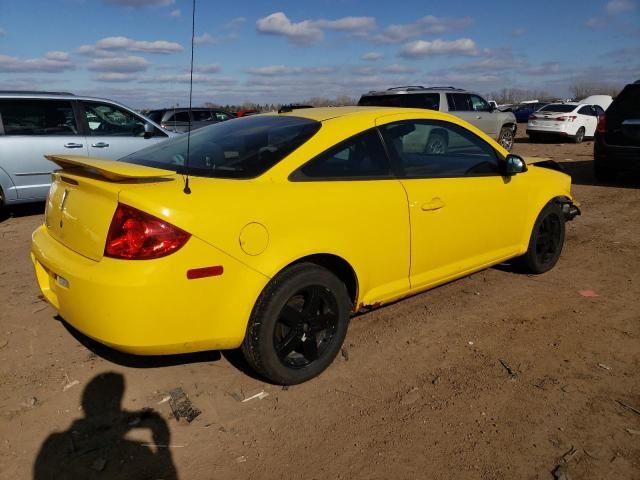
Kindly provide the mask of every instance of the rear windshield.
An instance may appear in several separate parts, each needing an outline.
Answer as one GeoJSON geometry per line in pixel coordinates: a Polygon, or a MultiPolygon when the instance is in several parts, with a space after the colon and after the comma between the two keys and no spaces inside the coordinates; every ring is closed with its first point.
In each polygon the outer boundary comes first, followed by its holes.
{"type": "Polygon", "coordinates": [[[550,104],[541,108],[539,111],[544,111],[557,112],[566,113],[571,112],[576,109],[577,105],[563,104],[550,104]]]}
{"type": "Polygon", "coordinates": [[[628,84],[620,93],[606,111],[609,113],[628,116],[635,118],[640,118],[640,84],[628,84]]]}
{"type": "MultiPolygon", "coordinates": [[[[299,117],[271,115],[267,116],[255,116],[230,120],[191,132],[188,170],[191,175],[198,176],[222,178],[251,178],[262,174],[310,139],[320,128],[320,122],[299,117]]],[[[187,145],[188,134],[184,134],[123,157],[120,161],[171,170],[182,173],[186,173],[187,145]]]]}
{"type": "Polygon", "coordinates": [[[423,93],[419,94],[406,94],[384,95],[378,95],[362,96],[358,104],[360,106],[385,106],[392,107],[415,108],[421,108],[435,110],[439,110],[439,103],[440,97],[439,93],[423,93]]]}

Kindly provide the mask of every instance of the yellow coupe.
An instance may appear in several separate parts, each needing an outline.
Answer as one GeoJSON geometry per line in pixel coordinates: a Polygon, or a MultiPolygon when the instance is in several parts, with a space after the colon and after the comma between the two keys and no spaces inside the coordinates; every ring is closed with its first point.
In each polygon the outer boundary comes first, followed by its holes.
{"type": "Polygon", "coordinates": [[[395,108],[343,107],[296,110],[231,120],[156,145],[114,162],[79,156],[50,156],[62,168],[54,173],[43,224],[32,235],[32,258],[41,292],[67,322],[91,338],[116,349],[136,354],[168,354],[241,347],[250,365],[271,382],[293,385],[318,375],[333,361],[345,337],[350,314],[363,308],[386,304],[515,257],[529,272],[542,273],[556,265],[564,242],[565,222],[579,213],[570,196],[571,179],[551,161],[528,165],[522,158],[512,155],[480,131],[456,117],[432,111],[395,108]]]}

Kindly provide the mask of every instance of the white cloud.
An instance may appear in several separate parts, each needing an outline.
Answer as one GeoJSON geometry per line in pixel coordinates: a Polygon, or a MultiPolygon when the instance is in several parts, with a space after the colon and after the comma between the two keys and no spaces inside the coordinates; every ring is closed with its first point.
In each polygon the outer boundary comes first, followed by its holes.
{"type": "Polygon", "coordinates": [[[356,31],[368,31],[376,29],[376,22],[374,17],[360,17],[348,16],[350,17],[345,17],[335,20],[320,20],[312,22],[320,28],[338,31],[347,31],[351,32],[356,31]]]}
{"type": "Polygon", "coordinates": [[[585,26],[592,29],[599,28],[606,26],[607,22],[605,19],[598,17],[593,17],[589,19],[585,22],[585,26]]]}
{"type": "Polygon", "coordinates": [[[75,51],[80,54],[99,56],[109,56],[115,52],[120,51],[140,52],[144,53],[163,54],[168,54],[181,52],[185,49],[178,43],[163,40],[151,41],[143,41],[135,40],[122,36],[115,36],[113,37],[106,37],[98,41],[93,45],[83,45],[75,51]]]}
{"type": "Polygon", "coordinates": [[[101,58],[93,60],[87,68],[92,71],[112,73],[130,73],[146,71],[149,68],[150,64],[147,60],[142,57],[136,56],[122,56],[124,57],[101,58]]]}
{"type": "Polygon", "coordinates": [[[284,36],[292,43],[300,45],[307,45],[319,42],[324,38],[324,34],[323,30],[329,30],[356,33],[360,33],[367,32],[376,28],[375,18],[371,17],[345,17],[334,20],[318,19],[320,20],[305,20],[300,22],[294,23],[282,12],[277,12],[257,20],[256,25],[258,32],[265,34],[284,36]]]}
{"type": "Polygon", "coordinates": [[[181,17],[181,13],[182,13],[180,9],[176,9],[172,11],[168,14],[168,16],[173,18],[177,18],[181,17]]]}
{"type": "Polygon", "coordinates": [[[605,9],[608,15],[617,15],[629,11],[634,10],[637,6],[636,2],[632,0],[610,0],[606,5],[605,9]]]}
{"type": "Polygon", "coordinates": [[[112,5],[129,7],[136,8],[140,8],[152,6],[154,7],[163,6],[168,6],[174,4],[174,0],[103,0],[104,3],[112,5]]]}
{"type": "Polygon", "coordinates": [[[129,82],[134,81],[138,79],[138,75],[134,73],[103,72],[105,73],[99,73],[91,78],[96,81],[109,82],[129,82]]]}
{"type": "Polygon", "coordinates": [[[392,64],[386,66],[382,68],[382,71],[386,73],[397,74],[402,74],[415,73],[419,71],[418,69],[406,65],[398,64],[392,64]]]}
{"type": "Polygon", "coordinates": [[[540,75],[540,76],[557,74],[562,73],[562,69],[560,64],[551,62],[547,62],[539,65],[530,66],[524,70],[525,73],[531,75],[540,75]]]}
{"type": "Polygon", "coordinates": [[[195,66],[194,69],[195,72],[208,73],[219,73],[222,69],[222,68],[221,64],[217,63],[213,64],[210,64],[195,66]]]}
{"type": "Polygon", "coordinates": [[[0,72],[38,72],[55,73],[74,69],[75,67],[71,62],[69,56],[66,52],[56,51],[50,51],[43,58],[25,59],[21,59],[17,57],[13,57],[4,55],[0,55],[0,72]]]}
{"type": "Polygon", "coordinates": [[[427,41],[421,40],[416,41],[405,44],[399,55],[406,58],[420,58],[437,55],[463,55],[470,56],[477,55],[478,51],[475,42],[468,38],[462,38],[450,41],[442,40],[427,41]]]}
{"type": "Polygon", "coordinates": [[[333,72],[335,69],[331,67],[302,67],[296,66],[274,65],[267,66],[248,69],[247,73],[254,75],[268,77],[273,76],[292,75],[307,74],[305,73],[314,74],[325,74],[333,72]]]}
{"type": "Polygon", "coordinates": [[[240,28],[245,23],[247,19],[244,17],[237,17],[232,19],[225,23],[224,28],[230,30],[236,30],[240,28]]]}
{"type": "Polygon", "coordinates": [[[218,42],[218,39],[205,32],[204,34],[194,36],[194,44],[196,45],[200,45],[213,44],[218,42]]]}
{"type": "Polygon", "coordinates": [[[368,52],[362,55],[362,60],[371,61],[376,61],[382,59],[384,56],[384,54],[380,52],[368,52]]]}
{"type": "MultiPolygon", "coordinates": [[[[140,83],[189,83],[191,79],[190,73],[185,73],[183,74],[172,74],[162,75],[145,78],[140,80],[140,83]]],[[[233,78],[206,75],[202,74],[193,74],[193,84],[232,85],[236,84],[237,80],[233,78]]]]}
{"type": "Polygon", "coordinates": [[[419,37],[425,35],[441,34],[452,30],[465,28],[471,24],[472,20],[468,17],[458,18],[454,18],[438,17],[430,15],[421,18],[414,23],[406,24],[395,24],[387,27],[379,34],[372,37],[372,41],[380,43],[397,43],[404,42],[409,39],[419,37]]]}

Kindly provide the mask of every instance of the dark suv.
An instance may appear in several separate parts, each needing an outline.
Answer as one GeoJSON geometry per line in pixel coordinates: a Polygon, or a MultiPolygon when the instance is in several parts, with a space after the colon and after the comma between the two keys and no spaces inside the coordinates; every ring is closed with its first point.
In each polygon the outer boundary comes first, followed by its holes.
{"type": "Polygon", "coordinates": [[[503,112],[496,109],[478,94],[453,87],[438,87],[407,86],[391,88],[383,91],[372,91],[363,95],[360,99],[358,105],[363,106],[382,106],[416,108],[422,108],[451,113],[463,119],[497,141],[502,146],[508,150],[512,148],[517,127],[516,118],[512,112],[503,112]]]}
{"type": "Polygon", "coordinates": [[[600,116],[594,139],[594,172],[597,180],[607,180],[613,178],[619,170],[633,170],[640,171],[640,79],[632,84],[628,84],[613,101],[604,114],[600,116]]]}
{"type": "Polygon", "coordinates": [[[235,118],[234,114],[222,110],[209,108],[192,108],[190,114],[190,108],[168,108],[166,109],[152,110],[147,115],[150,119],[161,125],[165,129],[177,132],[187,132],[190,124],[193,130],[219,122],[235,118]]]}

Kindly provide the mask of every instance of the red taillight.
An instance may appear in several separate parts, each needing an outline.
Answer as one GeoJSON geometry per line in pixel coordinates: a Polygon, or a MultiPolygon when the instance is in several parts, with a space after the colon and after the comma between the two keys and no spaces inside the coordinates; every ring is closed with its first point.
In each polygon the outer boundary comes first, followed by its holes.
{"type": "Polygon", "coordinates": [[[606,113],[604,113],[599,116],[597,125],[596,132],[602,134],[606,133],[606,113]]]}
{"type": "Polygon", "coordinates": [[[577,116],[562,116],[554,118],[557,121],[567,121],[572,122],[576,120],[577,116]]]}
{"type": "Polygon", "coordinates": [[[528,119],[530,120],[534,120],[539,118],[535,115],[535,114],[531,114],[528,119]]]}
{"type": "Polygon", "coordinates": [[[105,247],[104,256],[123,259],[142,260],[159,258],[170,254],[180,249],[187,242],[191,235],[165,221],[134,208],[123,204],[118,204],[110,225],[105,247]]]}

